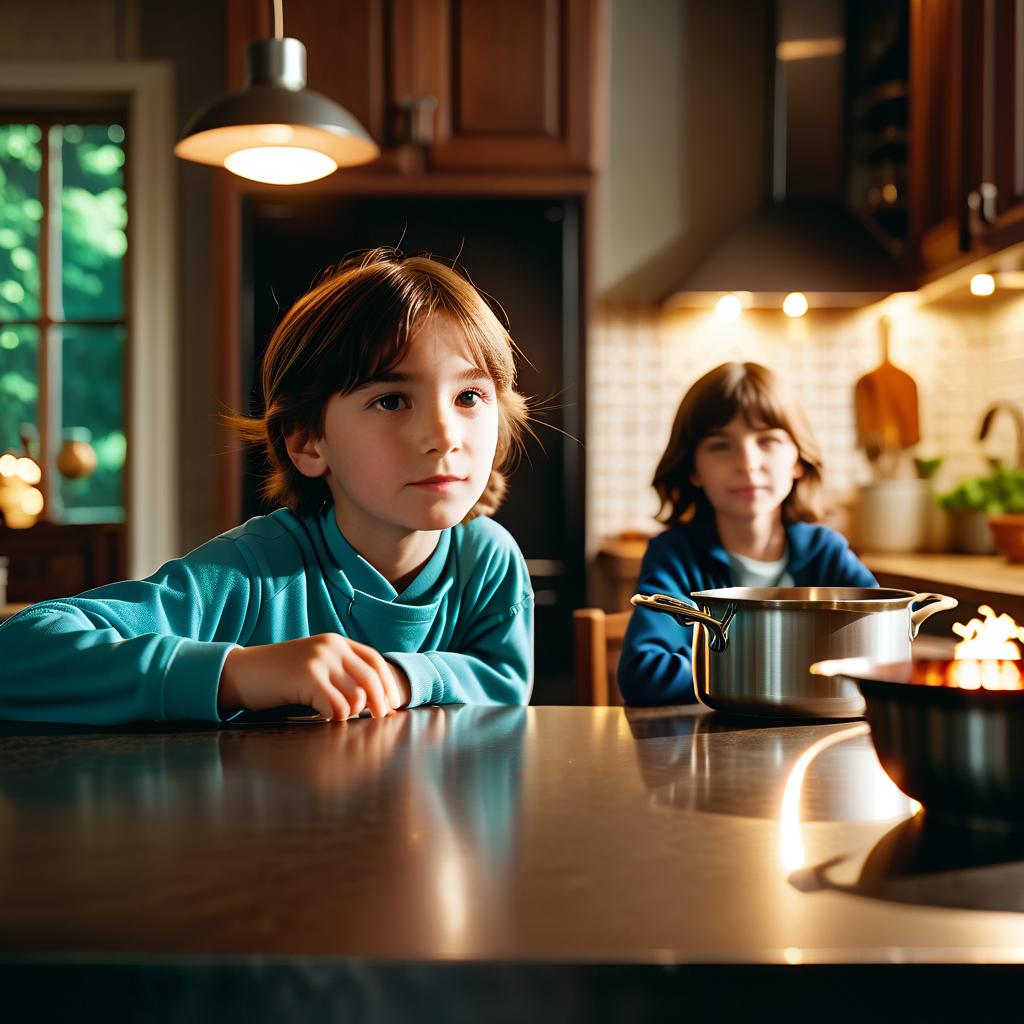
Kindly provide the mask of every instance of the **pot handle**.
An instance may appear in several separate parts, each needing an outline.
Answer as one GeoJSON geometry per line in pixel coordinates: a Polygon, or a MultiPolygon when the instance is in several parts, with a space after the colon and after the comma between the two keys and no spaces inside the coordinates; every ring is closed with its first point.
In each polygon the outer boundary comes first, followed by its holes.
{"type": "Polygon", "coordinates": [[[911,611],[911,627],[910,636],[912,640],[916,638],[921,626],[926,619],[937,612],[953,609],[958,606],[958,599],[939,594],[926,592],[915,594],[909,605],[912,610],[914,605],[924,603],[925,606],[911,611]]]}
{"type": "Polygon", "coordinates": [[[652,595],[636,594],[631,599],[631,605],[671,614],[681,626],[697,622],[705,626],[709,635],[709,648],[717,654],[726,651],[728,641],[727,632],[728,626],[735,614],[735,610],[731,605],[725,617],[721,621],[685,602],[667,595],[659,594],[652,595]]]}

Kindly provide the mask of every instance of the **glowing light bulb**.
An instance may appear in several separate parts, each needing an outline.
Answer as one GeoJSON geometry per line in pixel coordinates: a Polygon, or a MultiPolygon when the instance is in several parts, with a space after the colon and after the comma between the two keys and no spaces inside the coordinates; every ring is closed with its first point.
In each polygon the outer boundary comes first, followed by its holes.
{"type": "Polygon", "coordinates": [[[726,322],[733,322],[737,320],[742,312],[742,305],[739,299],[733,294],[729,293],[721,297],[716,304],[716,314],[721,321],[726,322]]]}
{"type": "Polygon", "coordinates": [[[337,163],[327,155],[311,149],[287,146],[270,146],[244,149],[230,154],[224,160],[225,168],[242,177],[270,184],[299,184],[323,178],[337,169],[337,163]]]}
{"type": "Polygon", "coordinates": [[[17,458],[16,467],[17,474],[26,484],[33,485],[39,482],[41,478],[41,472],[40,468],[31,458],[25,457],[17,458]]]}
{"type": "Polygon", "coordinates": [[[42,493],[34,487],[29,487],[23,493],[20,499],[21,510],[28,516],[38,516],[41,512],[44,506],[44,501],[42,493]]]}
{"type": "Polygon", "coordinates": [[[786,315],[792,318],[797,318],[802,316],[808,311],[808,301],[803,293],[798,292],[794,292],[787,295],[783,302],[783,310],[786,315]]]}
{"type": "Polygon", "coordinates": [[[987,296],[993,294],[995,290],[995,282],[994,277],[990,274],[976,274],[971,278],[970,285],[970,293],[976,296],[987,296]]]}

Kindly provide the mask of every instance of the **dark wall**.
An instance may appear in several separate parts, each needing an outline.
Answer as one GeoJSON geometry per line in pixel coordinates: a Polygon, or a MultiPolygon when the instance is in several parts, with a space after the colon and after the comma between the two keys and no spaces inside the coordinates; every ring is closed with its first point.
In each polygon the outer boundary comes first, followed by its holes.
{"type": "MultiPolygon", "coordinates": [[[[201,165],[175,159],[177,189],[179,369],[179,472],[181,484],[178,505],[182,551],[190,549],[217,533],[213,455],[219,440],[214,379],[216,348],[211,212],[214,169],[201,165]]],[[[183,0],[172,4],[140,2],[138,10],[140,58],[169,60],[175,65],[176,127],[179,133],[189,117],[226,89],[224,12],[221,0],[183,0]]]]}

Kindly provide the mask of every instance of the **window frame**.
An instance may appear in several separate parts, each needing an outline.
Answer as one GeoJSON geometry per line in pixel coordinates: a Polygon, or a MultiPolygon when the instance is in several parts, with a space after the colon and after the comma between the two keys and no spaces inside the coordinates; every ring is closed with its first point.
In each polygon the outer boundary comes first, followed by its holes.
{"type": "Polygon", "coordinates": [[[180,552],[177,500],[179,490],[177,325],[177,245],[175,223],[176,193],[172,149],[174,141],[174,78],[171,63],[162,61],[86,62],[0,62],[0,107],[24,115],[57,109],[85,117],[114,108],[128,110],[125,128],[132,156],[126,167],[126,189],[130,198],[129,243],[125,268],[125,314],[130,324],[125,381],[125,433],[129,440],[125,472],[126,567],[129,577],[141,578],[180,552]]]}

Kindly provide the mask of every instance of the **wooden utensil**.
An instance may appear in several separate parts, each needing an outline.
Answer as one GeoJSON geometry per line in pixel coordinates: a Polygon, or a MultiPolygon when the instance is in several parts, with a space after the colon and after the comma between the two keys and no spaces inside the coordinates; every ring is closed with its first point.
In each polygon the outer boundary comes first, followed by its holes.
{"type": "Polygon", "coordinates": [[[879,321],[879,332],[882,360],[879,366],[864,375],[856,382],[854,395],[858,442],[882,476],[891,475],[900,453],[920,441],[920,434],[917,387],[912,376],[889,361],[889,336],[891,323],[888,317],[882,316],[879,321]]]}

